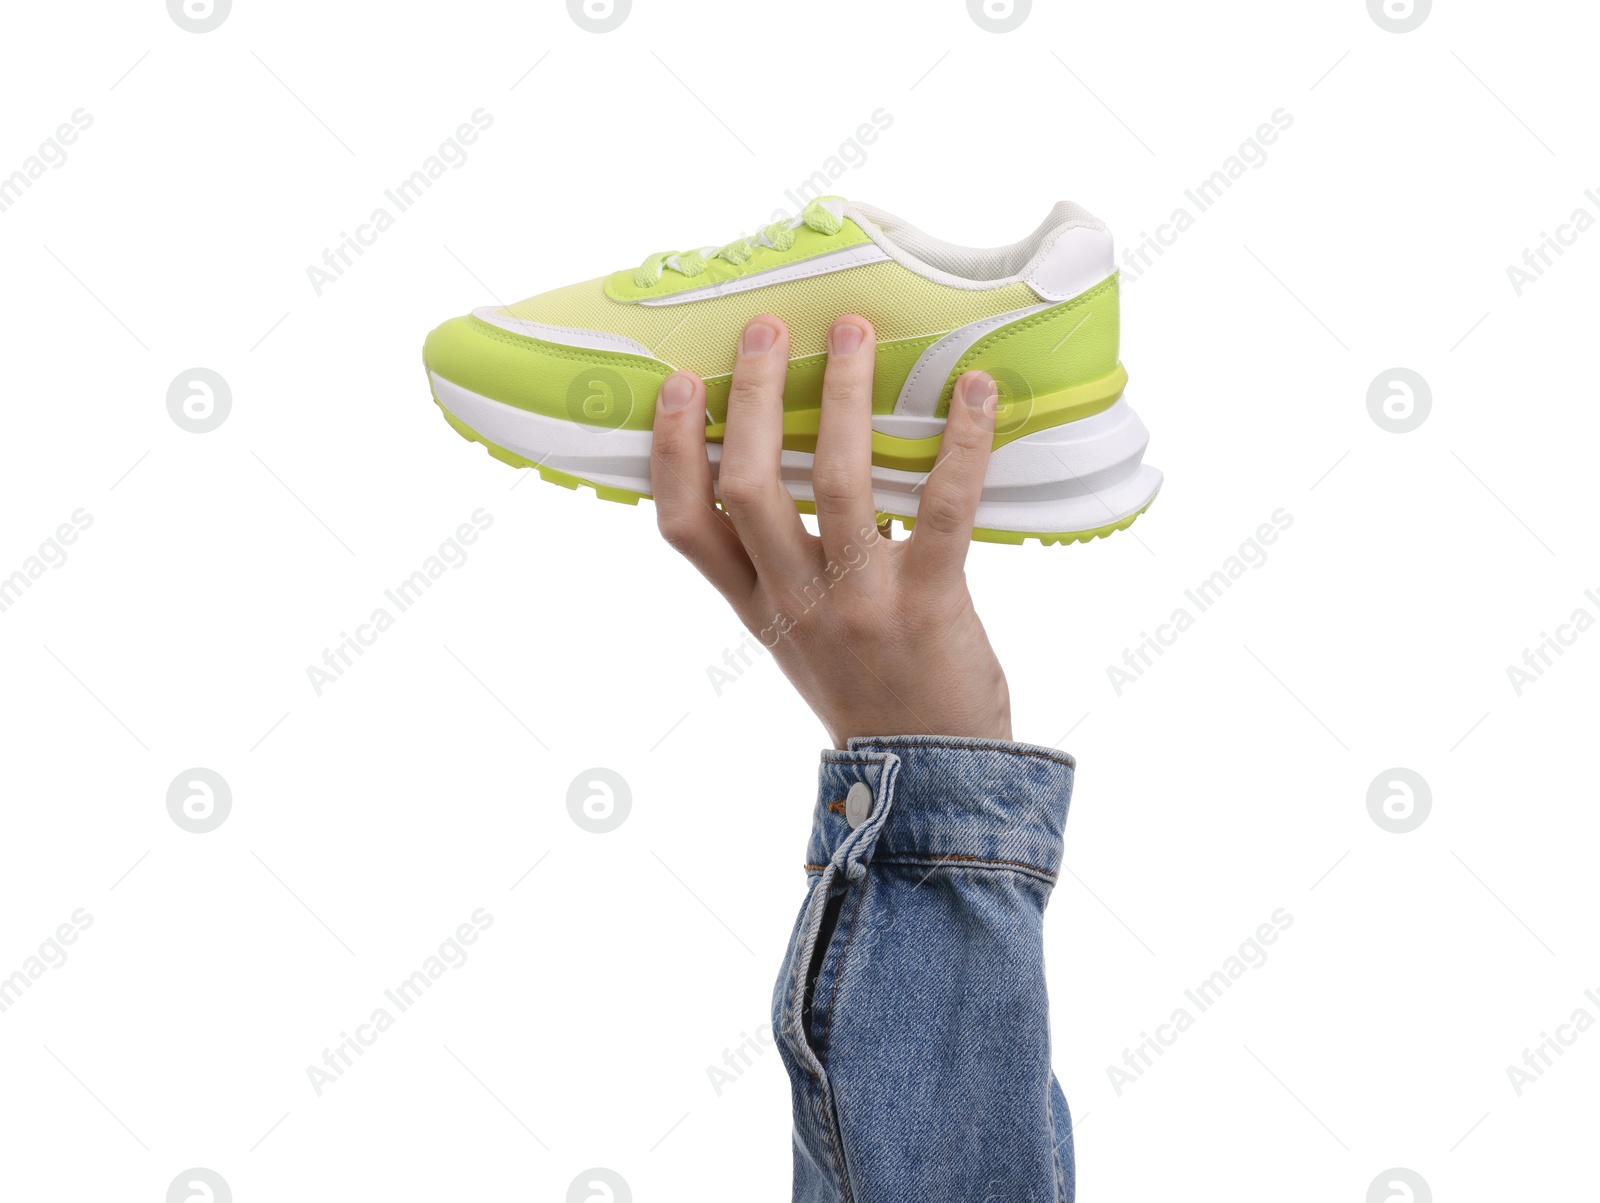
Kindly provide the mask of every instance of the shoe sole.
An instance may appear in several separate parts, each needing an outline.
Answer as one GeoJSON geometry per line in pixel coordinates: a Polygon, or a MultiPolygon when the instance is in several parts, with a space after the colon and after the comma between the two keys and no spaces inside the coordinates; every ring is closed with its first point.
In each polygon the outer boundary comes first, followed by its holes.
{"type": "MultiPolygon", "coordinates": [[[[1043,545],[1087,542],[1127,528],[1156,500],[1163,474],[1141,461],[1149,433],[1123,399],[1100,413],[1016,438],[993,452],[973,535],[975,541],[1016,544],[1035,538],[1043,545]]],[[[476,393],[429,371],[433,399],[449,423],[463,438],[482,444],[491,456],[514,467],[535,469],[543,480],[570,489],[589,487],[600,499],[632,505],[649,498],[650,432],[597,427],[535,414],[476,393]]],[[[881,519],[893,519],[909,531],[915,528],[918,493],[928,474],[873,465],[874,500],[881,519]]],[[[780,461],[785,484],[801,512],[815,513],[810,481],[812,454],[785,450],[780,461]]],[[[720,463],[720,444],[708,443],[714,480],[720,463]]]]}

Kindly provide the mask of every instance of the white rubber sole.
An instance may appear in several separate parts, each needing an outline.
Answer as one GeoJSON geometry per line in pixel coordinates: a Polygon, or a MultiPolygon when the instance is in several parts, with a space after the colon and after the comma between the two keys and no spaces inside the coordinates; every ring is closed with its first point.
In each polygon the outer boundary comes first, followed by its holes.
{"type": "MultiPolygon", "coordinates": [[[[1020,437],[995,450],[991,458],[975,524],[981,530],[1035,537],[1086,537],[1126,526],[1150,504],[1161,486],[1163,474],[1142,462],[1149,432],[1123,398],[1099,414],[1020,437]]],[[[615,430],[547,417],[478,394],[429,371],[435,398],[450,417],[481,440],[541,467],[599,488],[649,496],[651,431],[615,430]]],[[[925,473],[873,466],[874,503],[880,512],[914,523],[925,473]]],[[[785,486],[796,501],[812,503],[811,453],[783,451],[781,469],[785,486]]],[[[708,449],[714,480],[720,464],[721,445],[709,444],[708,449]]]]}

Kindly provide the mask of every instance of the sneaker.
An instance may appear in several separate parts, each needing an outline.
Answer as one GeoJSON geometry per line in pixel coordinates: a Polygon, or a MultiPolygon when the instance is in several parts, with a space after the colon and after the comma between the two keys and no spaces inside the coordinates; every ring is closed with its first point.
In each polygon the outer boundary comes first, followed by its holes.
{"type": "Polygon", "coordinates": [[[748,318],[773,313],[790,327],[791,353],[785,396],[783,473],[791,496],[808,512],[828,326],[852,311],[872,321],[878,339],[873,404],[875,502],[882,515],[914,527],[921,485],[933,467],[955,381],[970,368],[988,371],[1000,386],[995,443],[973,537],[1007,543],[1086,541],[1129,526],[1153,501],[1163,477],[1141,461],[1149,435],[1124,398],[1127,375],[1119,360],[1119,295],[1111,235],[1104,224],[1073,203],[1060,202],[1032,235],[1010,246],[980,251],[939,241],[880,209],[831,197],[811,202],[803,214],[721,247],[652,255],[639,267],[452,319],[427,336],[424,358],[434,397],[450,424],[498,458],[570,488],[588,485],[602,498],[633,503],[649,495],[652,418],[660,384],[673,370],[692,369],[706,381],[711,462],[717,468],[736,345],[748,318]]]}

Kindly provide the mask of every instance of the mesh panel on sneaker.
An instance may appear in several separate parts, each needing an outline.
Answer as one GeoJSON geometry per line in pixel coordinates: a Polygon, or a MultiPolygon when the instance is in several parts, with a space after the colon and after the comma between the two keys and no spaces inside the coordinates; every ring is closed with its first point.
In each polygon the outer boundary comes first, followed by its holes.
{"type": "Polygon", "coordinates": [[[792,359],[824,352],[828,327],[838,317],[855,312],[872,322],[879,342],[945,333],[972,322],[1039,303],[1036,293],[1020,282],[983,290],[957,290],[925,279],[894,262],[884,262],[708,299],[658,306],[614,302],[604,293],[604,278],[562,288],[511,305],[501,312],[516,319],[616,333],[635,339],[651,349],[653,355],[676,368],[687,368],[709,378],[732,371],[738,333],[749,319],[764,312],[778,316],[790,327],[792,359]]]}

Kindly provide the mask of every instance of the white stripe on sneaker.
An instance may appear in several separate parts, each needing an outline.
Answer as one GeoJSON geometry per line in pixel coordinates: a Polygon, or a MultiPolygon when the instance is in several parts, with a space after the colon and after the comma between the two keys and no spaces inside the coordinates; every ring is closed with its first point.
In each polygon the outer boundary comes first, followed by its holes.
{"type": "Polygon", "coordinates": [[[906,378],[893,411],[896,416],[931,418],[935,416],[940,396],[951,371],[964,354],[979,340],[1000,327],[1052,307],[1057,302],[1046,302],[994,316],[957,329],[925,350],[906,378]]]}

